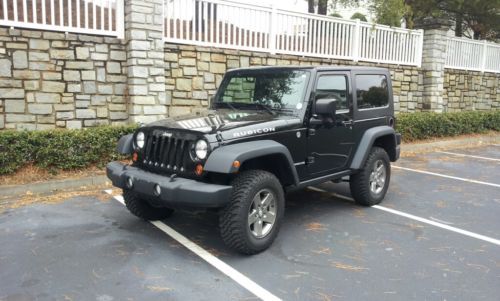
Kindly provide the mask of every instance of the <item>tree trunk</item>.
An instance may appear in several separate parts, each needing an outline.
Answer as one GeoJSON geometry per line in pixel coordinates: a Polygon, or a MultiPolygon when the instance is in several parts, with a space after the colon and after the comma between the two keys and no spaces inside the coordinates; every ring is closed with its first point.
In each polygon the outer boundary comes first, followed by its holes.
{"type": "Polygon", "coordinates": [[[327,13],[327,8],[328,0],[319,0],[318,3],[318,14],[322,15],[326,15],[327,13]]]}
{"type": "Polygon", "coordinates": [[[308,0],[308,11],[309,13],[313,13],[315,12],[314,7],[314,0],[308,0]]]}
{"type": "Polygon", "coordinates": [[[455,15],[455,36],[460,37],[464,36],[463,35],[463,16],[461,13],[457,12],[455,15]]]}

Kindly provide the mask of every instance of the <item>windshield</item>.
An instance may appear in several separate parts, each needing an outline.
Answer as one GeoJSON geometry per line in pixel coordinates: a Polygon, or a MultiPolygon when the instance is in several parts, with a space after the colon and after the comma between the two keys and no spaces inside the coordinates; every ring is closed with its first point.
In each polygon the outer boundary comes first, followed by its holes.
{"type": "Polygon", "coordinates": [[[227,76],[221,85],[220,92],[214,104],[216,106],[226,106],[232,109],[248,108],[263,109],[274,112],[281,113],[295,113],[302,108],[304,96],[309,77],[309,72],[302,70],[274,70],[267,72],[262,72],[264,71],[239,73],[227,76]]]}

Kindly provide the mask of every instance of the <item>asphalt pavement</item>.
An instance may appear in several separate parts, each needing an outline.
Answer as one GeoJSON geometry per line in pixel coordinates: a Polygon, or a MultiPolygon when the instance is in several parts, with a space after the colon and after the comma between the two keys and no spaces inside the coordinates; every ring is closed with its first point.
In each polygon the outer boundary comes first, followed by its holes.
{"type": "Polygon", "coordinates": [[[215,212],[177,212],[169,219],[154,225],[133,217],[119,201],[120,197],[104,199],[102,195],[73,197],[56,204],[37,204],[6,210],[0,214],[0,301],[27,300],[257,300],[261,298],[289,300],[497,300],[500,293],[500,145],[466,148],[454,149],[402,158],[394,164],[389,191],[383,203],[371,208],[358,206],[351,200],[347,183],[326,183],[288,195],[284,223],[277,239],[269,250],[254,256],[241,256],[225,247],[218,233],[218,218],[215,212]]]}

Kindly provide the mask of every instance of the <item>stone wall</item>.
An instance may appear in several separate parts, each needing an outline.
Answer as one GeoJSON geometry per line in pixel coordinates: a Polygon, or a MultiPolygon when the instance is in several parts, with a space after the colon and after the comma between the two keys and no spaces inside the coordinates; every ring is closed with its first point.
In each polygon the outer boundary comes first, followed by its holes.
{"type": "MultiPolygon", "coordinates": [[[[220,83],[225,72],[230,69],[249,66],[316,65],[371,65],[390,69],[393,82],[395,108],[397,112],[479,110],[498,110],[500,106],[500,74],[484,73],[444,69],[442,51],[435,47],[424,52],[422,68],[295,56],[182,45],[167,44],[163,43],[160,13],[162,0],[126,0],[126,32],[124,40],[86,35],[0,28],[0,129],[28,129],[79,128],[107,124],[115,125],[130,122],[147,122],[170,116],[181,115],[206,108],[220,83]],[[433,63],[433,57],[440,63],[433,63]]],[[[426,33],[429,40],[438,40],[439,35],[430,30],[426,33]]]]}
{"type": "Polygon", "coordinates": [[[110,38],[71,34],[0,28],[0,129],[51,129],[56,127],[69,128],[79,128],[105,124],[121,124],[126,122],[128,117],[125,95],[127,89],[126,62],[126,52],[121,40],[110,38]]]}
{"type": "Polygon", "coordinates": [[[376,64],[371,64],[363,62],[357,63],[350,61],[323,59],[285,55],[274,55],[266,53],[222,49],[170,44],[165,46],[165,58],[166,62],[165,69],[167,96],[170,115],[181,115],[208,106],[210,97],[214,95],[226,71],[234,68],[255,66],[298,65],[368,65],[389,68],[392,75],[395,105],[396,111],[407,112],[422,110],[423,74],[417,67],[376,64]]]}
{"type": "Polygon", "coordinates": [[[462,70],[446,69],[444,77],[444,88],[443,99],[444,111],[450,112],[468,110],[500,110],[500,79],[499,74],[475,72],[462,70]]]}

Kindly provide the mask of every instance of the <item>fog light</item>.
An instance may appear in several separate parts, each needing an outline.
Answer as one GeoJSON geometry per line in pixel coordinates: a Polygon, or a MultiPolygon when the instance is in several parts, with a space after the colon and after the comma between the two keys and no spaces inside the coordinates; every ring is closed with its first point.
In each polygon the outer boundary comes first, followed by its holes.
{"type": "Polygon", "coordinates": [[[130,189],[133,187],[133,180],[130,176],[126,181],[126,186],[129,190],[130,189]]]}
{"type": "Polygon", "coordinates": [[[157,197],[158,196],[161,194],[161,188],[157,183],[154,187],[154,193],[157,197]]]}

